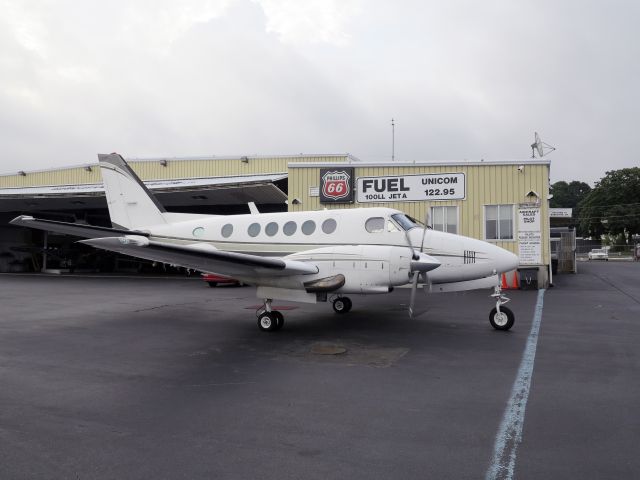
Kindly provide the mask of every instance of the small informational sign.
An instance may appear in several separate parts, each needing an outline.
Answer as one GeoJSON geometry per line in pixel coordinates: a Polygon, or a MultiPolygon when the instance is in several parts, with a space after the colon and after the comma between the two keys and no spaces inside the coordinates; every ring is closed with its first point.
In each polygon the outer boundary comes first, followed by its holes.
{"type": "Polygon", "coordinates": [[[379,202],[442,201],[451,200],[461,200],[466,198],[465,173],[451,173],[449,174],[431,174],[375,177],[358,177],[357,182],[357,199],[358,203],[379,202]]]}
{"type": "Polygon", "coordinates": [[[519,263],[522,265],[538,265],[542,264],[542,242],[540,208],[534,207],[521,208],[518,209],[518,237],[519,263]]]}
{"type": "Polygon", "coordinates": [[[549,208],[550,216],[552,218],[572,218],[572,208],[549,208]]]}
{"type": "Polygon", "coordinates": [[[319,197],[319,187],[315,186],[310,186],[308,192],[309,197],[319,197]]]}
{"type": "Polygon", "coordinates": [[[336,168],[326,168],[320,169],[320,184],[319,191],[320,203],[353,203],[354,199],[353,180],[354,170],[351,166],[347,168],[340,167],[336,168]]]}

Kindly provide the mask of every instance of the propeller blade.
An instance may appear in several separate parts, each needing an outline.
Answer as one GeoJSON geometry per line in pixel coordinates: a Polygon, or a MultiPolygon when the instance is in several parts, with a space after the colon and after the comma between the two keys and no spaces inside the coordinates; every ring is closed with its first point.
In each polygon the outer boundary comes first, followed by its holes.
{"type": "Polygon", "coordinates": [[[409,317],[413,319],[414,313],[415,295],[416,293],[419,274],[420,272],[416,271],[413,275],[411,291],[409,309],[409,317]]]}
{"type": "Polygon", "coordinates": [[[418,257],[409,237],[408,231],[406,230],[405,229],[404,233],[408,248],[411,250],[413,260],[417,260],[419,258],[418,257]]]}
{"type": "Polygon", "coordinates": [[[425,218],[425,225],[423,231],[422,239],[421,243],[420,252],[423,253],[424,251],[424,242],[426,233],[429,223],[429,211],[428,206],[426,211],[425,218]]]}

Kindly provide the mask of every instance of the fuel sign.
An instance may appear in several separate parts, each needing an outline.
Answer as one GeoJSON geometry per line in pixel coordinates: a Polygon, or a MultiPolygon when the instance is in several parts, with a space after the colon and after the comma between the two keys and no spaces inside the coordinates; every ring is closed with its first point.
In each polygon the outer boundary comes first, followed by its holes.
{"type": "Polygon", "coordinates": [[[457,200],[466,199],[465,175],[461,173],[452,173],[450,174],[432,174],[377,177],[357,177],[357,199],[358,203],[377,202],[422,201],[434,201],[457,200]]]}

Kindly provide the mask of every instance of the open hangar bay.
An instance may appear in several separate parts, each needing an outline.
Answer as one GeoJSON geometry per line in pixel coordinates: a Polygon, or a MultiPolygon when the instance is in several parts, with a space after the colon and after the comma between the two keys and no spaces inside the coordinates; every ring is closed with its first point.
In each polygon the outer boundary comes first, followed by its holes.
{"type": "MultiPolygon", "coordinates": [[[[274,335],[258,332],[251,307],[257,304],[252,288],[208,288],[199,280],[179,278],[113,278],[0,274],[0,407],[0,478],[484,478],[491,469],[497,437],[531,331],[539,296],[537,291],[511,292],[517,325],[509,332],[494,331],[483,313],[490,302],[485,291],[428,296],[428,312],[410,321],[400,305],[407,302],[409,291],[354,299],[354,310],[346,316],[335,315],[327,303],[289,310],[285,329],[274,335]],[[345,348],[341,355],[319,355],[325,347],[345,348]]],[[[640,473],[637,445],[640,435],[638,368],[640,364],[640,291],[637,262],[582,263],[579,275],[557,277],[555,288],[546,291],[521,442],[515,451],[514,478],[637,478],[640,473]]]]}

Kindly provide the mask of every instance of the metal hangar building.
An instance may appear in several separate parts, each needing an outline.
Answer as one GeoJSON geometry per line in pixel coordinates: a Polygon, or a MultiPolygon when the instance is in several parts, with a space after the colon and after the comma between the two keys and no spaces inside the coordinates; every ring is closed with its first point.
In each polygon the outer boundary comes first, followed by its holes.
{"type": "MultiPolygon", "coordinates": [[[[521,268],[502,279],[509,286],[525,283],[535,288],[548,285],[551,280],[550,258],[549,193],[550,161],[541,159],[509,161],[417,162],[368,163],[348,154],[300,155],[288,156],[188,157],[126,160],[168,211],[219,214],[249,213],[247,202],[254,202],[260,211],[291,211],[382,206],[398,209],[423,222],[427,219],[432,228],[492,242],[519,255],[521,268]]],[[[9,221],[20,213],[66,221],[77,221],[110,227],[106,201],[97,162],[80,166],[0,175],[0,271],[33,271],[54,267],[58,270],[92,268],[107,270],[143,267],[123,258],[112,258],[107,261],[94,252],[82,252],[74,239],[6,225],[9,221]],[[43,266],[43,256],[50,261],[43,266]]]]}

